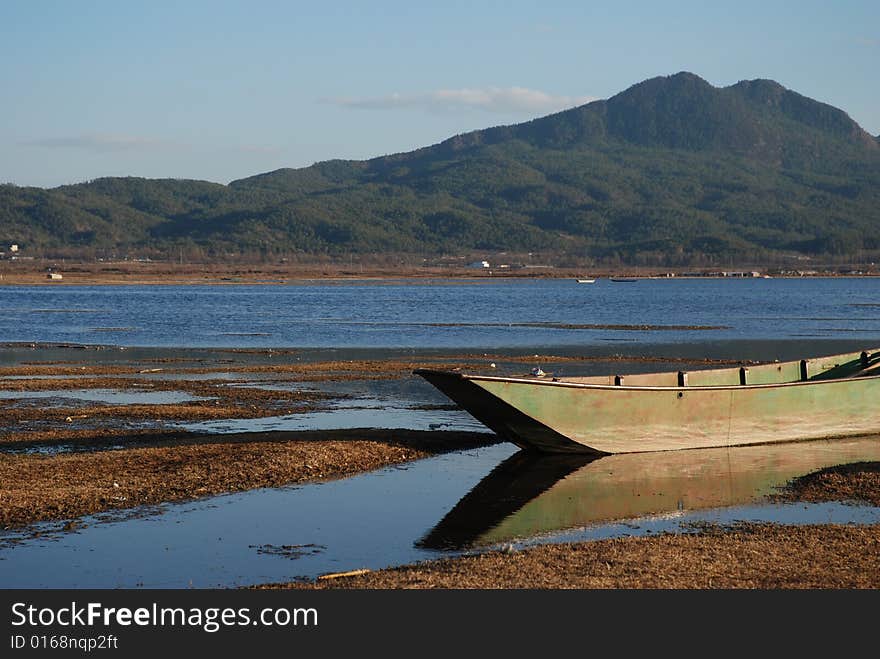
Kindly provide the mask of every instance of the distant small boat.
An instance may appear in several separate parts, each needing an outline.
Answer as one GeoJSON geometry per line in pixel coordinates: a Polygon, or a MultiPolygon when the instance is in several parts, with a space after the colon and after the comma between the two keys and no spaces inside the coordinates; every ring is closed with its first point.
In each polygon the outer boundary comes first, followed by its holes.
{"type": "Polygon", "coordinates": [[[630,283],[638,281],[638,278],[626,277],[613,277],[609,280],[613,282],[624,283],[630,283]]]}
{"type": "Polygon", "coordinates": [[[520,447],[555,452],[620,453],[718,447],[880,433],[880,348],[856,353],[722,369],[583,377],[499,377],[426,369],[415,371],[489,428],[520,447]]]}
{"type": "Polygon", "coordinates": [[[596,279],[577,279],[577,283],[588,284],[590,284],[595,283],[596,279]]]}

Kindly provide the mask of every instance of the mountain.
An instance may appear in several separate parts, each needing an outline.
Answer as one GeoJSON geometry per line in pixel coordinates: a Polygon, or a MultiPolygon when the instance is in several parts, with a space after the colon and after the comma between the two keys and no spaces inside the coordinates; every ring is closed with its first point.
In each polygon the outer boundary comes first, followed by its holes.
{"type": "Polygon", "coordinates": [[[246,252],[270,257],[296,253],[341,255],[356,252],[462,253],[477,250],[552,251],[564,255],[631,262],[681,262],[748,257],[759,259],[792,253],[846,255],[880,250],[880,145],[843,111],[801,95],[771,80],[753,80],[718,89],[694,74],[684,72],[641,82],[612,97],[524,123],[469,132],[414,151],[362,161],[333,160],[298,169],[281,169],[221,185],[199,181],[110,178],[51,189],[0,186],[0,240],[11,240],[35,251],[105,250],[133,254],[177,254],[180,249],[207,256],[246,252]]]}

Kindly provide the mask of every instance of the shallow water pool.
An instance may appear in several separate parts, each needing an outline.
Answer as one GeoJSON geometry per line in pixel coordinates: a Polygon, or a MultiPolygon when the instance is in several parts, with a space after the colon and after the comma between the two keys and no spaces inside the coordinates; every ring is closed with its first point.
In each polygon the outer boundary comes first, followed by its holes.
{"type": "Polygon", "coordinates": [[[451,453],[336,481],[218,496],[192,502],[81,518],[64,530],[64,523],[47,523],[0,535],[0,585],[4,588],[143,588],[232,587],[316,577],[321,574],[364,568],[373,569],[500,546],[686,531],[693,522],[773,521],[783,523],[880,523],[880,508],[853,504],[773,504],[765,498],[792,478],[835,464],[880,459],[880,437],[656,454],[607,456],[598,460],[541,458],[524,454],[508,443],[451,453]]]}

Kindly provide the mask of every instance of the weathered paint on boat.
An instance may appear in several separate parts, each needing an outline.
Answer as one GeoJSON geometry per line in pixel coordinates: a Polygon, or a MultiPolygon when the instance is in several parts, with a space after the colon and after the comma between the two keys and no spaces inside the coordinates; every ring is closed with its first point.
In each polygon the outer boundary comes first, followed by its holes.
{"type": "Polygon", "coordinates": [[[583,452],[604,454],[705,448],[860,435],[880,432],[880,351],[874,350],[806,360],[729,369],[564,379],[496,377],[426,369],[415,371],[501,436],[522,447],[552,452],[583,452]]]}

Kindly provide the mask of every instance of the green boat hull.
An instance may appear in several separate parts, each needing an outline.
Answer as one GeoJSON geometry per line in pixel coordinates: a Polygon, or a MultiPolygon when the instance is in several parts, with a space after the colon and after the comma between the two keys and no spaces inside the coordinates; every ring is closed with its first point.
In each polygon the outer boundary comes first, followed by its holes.
{"type": "Polygon", "coordinates": [[[880,350],[740,369],[638,375],[605,379],[616,384],[593,383],[603,378],[580,378],[586,382],[533,377],[506,378],[424,369],[416,371],[489,428],[518,446],[549,452],[576,452],[607,454],[720,447],[873,434],[880,432],[880,375],[875,375],[880,364],[880,350]],[[735,378],[745,384],[725,384],[735,378]]]}

